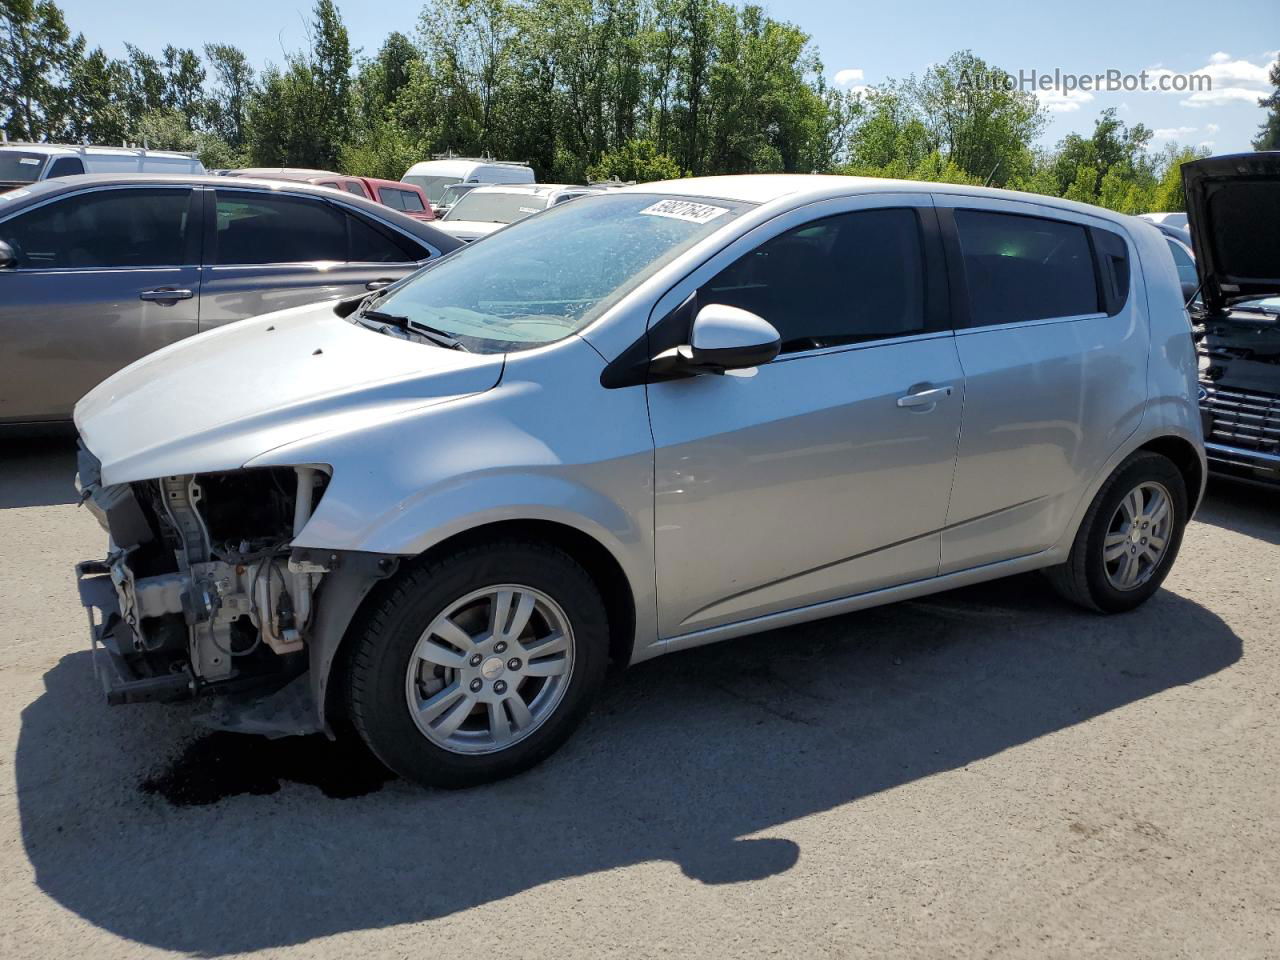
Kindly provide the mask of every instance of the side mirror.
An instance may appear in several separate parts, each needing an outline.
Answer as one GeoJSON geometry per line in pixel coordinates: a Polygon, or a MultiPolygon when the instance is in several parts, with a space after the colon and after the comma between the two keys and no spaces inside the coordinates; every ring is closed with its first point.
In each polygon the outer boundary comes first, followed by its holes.
{"type": "Polygon", "coordinates": [[[17,266],[18,260],[17,254],[9,244],[0,239],[0,269],[11,268],[17,266]]]}
{"type": "Polygon", "coordinates": [[[780,351],[780,335],[772,325],[758,315],[736,307],[719,304],[708,304],[699,310],[692,323],[689,344],[676,347],[653,358],[650,372],[661,376],[677,376],[701,373],[723,373],[727,370],[757,367],[773,360],[780,351]]]}

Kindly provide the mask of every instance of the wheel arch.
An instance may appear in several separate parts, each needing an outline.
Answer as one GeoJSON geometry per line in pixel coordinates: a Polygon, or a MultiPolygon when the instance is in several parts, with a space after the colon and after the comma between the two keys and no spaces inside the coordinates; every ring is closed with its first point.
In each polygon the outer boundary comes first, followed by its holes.
{"type": "MultiPolygon", "coordinates": [[[[619,668],[626,667],[632,659],[637,633],[637,605],[632,586],[619,560],[603,543],[583,530],[556,520],[522,518],[491,521],[459,531],[433,544],[417,556],[401,558],[400,563],[425,562],[455,550],[504,539],[526,539],[557,546],[580,564],[600,590],[609,622],[609,660],[619,668]]],[[[347,668],[346,659],[353,647],[347,640],[377,602],[382,591],[394,578],[394,573],[388,580],[375,586],[364,594],[328,661],[329,667],[322,683],[323,719],[330,724],[342,714],[339,678],[347,668]]]]}
{"type": "Polygon", "coordinates": [[[1205,468],[1197,448],[1187,439],[1177,435],[1167,434],[1150,439],[1137,448],[1159,454],[1169,460],[1177,467],[1185,482],[1189,508],[1188,513],[1189,517],[1194,515],[1203,493],[1205,478],[1205,468]]]}

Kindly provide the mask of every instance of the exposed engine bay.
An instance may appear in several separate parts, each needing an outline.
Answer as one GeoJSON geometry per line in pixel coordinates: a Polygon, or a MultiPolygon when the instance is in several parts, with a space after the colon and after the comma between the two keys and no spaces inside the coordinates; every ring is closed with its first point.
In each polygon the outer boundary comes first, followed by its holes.
{"type": "Polygon", "coordinates": [[[329,567],[306,556],[294,556],[289,545],[308,521],[329,480],[325,472],[315,467],[249,469],[201,475],[184,475],[110,486],[101,485],[95,458],[82,449],[79,480],[83,502],[110,535],[107,558],[80,564],[81,591],[87,607],[110,611],[93,631],[107,649],[115,673],[102,678],[111,702],[175,699],[243,687],[277,687],[307,670],[306,647],[316,591],[329,567]],[[86,580],[102,594],[108,581],[115,598],[85,598],[86,580]]]}

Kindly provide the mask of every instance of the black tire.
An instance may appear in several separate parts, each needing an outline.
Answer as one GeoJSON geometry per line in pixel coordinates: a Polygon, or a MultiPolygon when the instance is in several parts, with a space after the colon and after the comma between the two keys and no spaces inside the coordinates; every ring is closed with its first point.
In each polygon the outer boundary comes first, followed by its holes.
{"type": "Polygon", "coordinates": [[[608,660],[608,623],[604,604],[591,577],[571,556],[551,545],[525,540],[503,540],[467,547],[408,567],[382,588],[348,642],[353,643],[346,674],[347,702],[351,723],[378,758],[400,776],[424,785],[455,789],[478,785],[515,775],[541,762],[563,744],[583,720],[602,685],[608,660]],[[521,584],[542,592],[559,604],[569,622],[573,639],[573,668],[562,698],[536,729],[504,750],[476,755],[455,753],[428,740],[411,717],[405,691],[410,659],[422,633],[439,613],[472,591],[499,584],[521,584]]]}
{"type": "Polygon", "coordinates": [[[1116,613],[1131,610],[1142,604],[1159,589],[1176,558],[1188,518],[1188,501],[1184,478],[1175,465],[1163,455],[1140,450],[1124,461],[1100,489],[1082,520],[1066,563],[1044,571],[1053,586],[1064,598],[1084,608],[1103,613],[1116,613]],[[1139,485],[1148,482],[1160,483],[1168,491],[1173,515],[1165,551],[1146,580],[1139,586],[1126,590],[1119,589],[1110,582],[1103,558],[1103,545],[1111,523],[1124,498],[1139,485]]]}

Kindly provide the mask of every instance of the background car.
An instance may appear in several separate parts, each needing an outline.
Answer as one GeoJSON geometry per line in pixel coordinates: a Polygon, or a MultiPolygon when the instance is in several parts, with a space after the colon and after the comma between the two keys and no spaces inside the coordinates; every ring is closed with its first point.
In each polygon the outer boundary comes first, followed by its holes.
{"type": "Polygon", "coordinates": [[[478,188],[482,184],[474,183],[454,183],[445,188],[441,194],[439,201],[432,204],[433,209],[437,216],[442,218],[461,197],[472,190],[478,188]]]}
{"type": "Polygon", "coordinates": [[[507,184],[474,188],[455,203],[439,222],[441,228],[460,240],[467,242],[483,237],[504,226],[541,211],[576,198],[605,191],[605,187],[559,184],[507,184]]]}
{"type": "Polygon", "coordinates": [[[110,173],[204,174],[206,170],[195,154],[137,148],[5,142],[0,147],[0,191],[8,190],[46,179],[90,173],[110,173]]]}
{"type": "Polygon", "coordinates": [[[253,315],[386,286],[460,244],[432,226],[364,198],[306,184],[216,177],[88,176],[48,181],[0,196],[0,424],[67,420],[77,399],[106,377],[141,356],[200,331],[253,315]]]}
{"type": "Polygon", "coordinates": [[[431,221],[436,219],[436,214],[421,188],[413,184],[396,181],[299,168],[242,168],[220,172],[226,176],[286,180],[343,190],[357,196],[361,196],[400,211],[415,219],[431,221]]]}
{"type": "Polygon", "coordinates": [[[438,157],[412,165],[401,178],[403,182],[414,184],[422,188],[433,205],[440,202],[444,189],[453,184],[467,183],[482,184],[507,183],[533,183],[536,179],[533,169],[526,163],[507,161],[499,161],[483,158],[438,157]]]}

